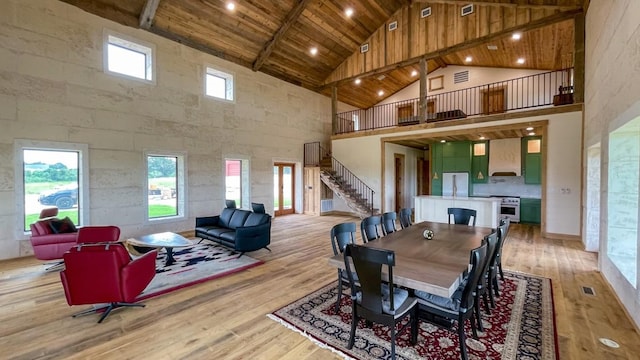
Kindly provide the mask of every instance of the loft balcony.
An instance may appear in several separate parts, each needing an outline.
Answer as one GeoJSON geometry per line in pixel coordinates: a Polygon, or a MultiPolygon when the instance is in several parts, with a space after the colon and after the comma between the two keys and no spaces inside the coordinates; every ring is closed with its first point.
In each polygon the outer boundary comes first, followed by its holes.
{"type": "Polygon", "coordinates": [[[570,104],[574,103],[573,94],[573,68],[564,69],[532,75],[426,96],[423,101],[419,98],[378,105],[365,109],[354,110],[337,114],[334,123],[334,135],[386,128],[420,124],[490,115],[508,112],[523,111],[538,108],[570,104]]]}

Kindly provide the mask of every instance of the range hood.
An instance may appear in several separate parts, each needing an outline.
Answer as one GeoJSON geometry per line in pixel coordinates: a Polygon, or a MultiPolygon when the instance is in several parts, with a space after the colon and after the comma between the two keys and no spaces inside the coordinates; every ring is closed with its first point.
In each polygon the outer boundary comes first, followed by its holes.
{"type": "Polygon", "coordinates": [[[503,139],[491,140],[489,143],[489,174],[492,176],[521,176],[521,138],[510,138],[508,139],[503,139]]]}

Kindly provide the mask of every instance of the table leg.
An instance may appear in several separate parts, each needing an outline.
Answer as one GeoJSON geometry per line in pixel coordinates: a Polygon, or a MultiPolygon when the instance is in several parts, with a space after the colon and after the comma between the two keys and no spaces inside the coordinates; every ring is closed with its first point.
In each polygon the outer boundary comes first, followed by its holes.
{"type": "Polygon", "coordinates": [[[173,256],[173,252],[171,247],[165,247],[167,256],[166,255],[166,259],[165,266],[169,266],[176,262],[173,256]]]}

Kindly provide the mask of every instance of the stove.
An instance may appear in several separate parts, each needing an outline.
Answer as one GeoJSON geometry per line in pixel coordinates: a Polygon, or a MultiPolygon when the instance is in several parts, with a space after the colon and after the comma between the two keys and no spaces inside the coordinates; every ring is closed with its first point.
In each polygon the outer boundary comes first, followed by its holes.
{"type": "Polygon", "coordinates": [[[516,196],[491,195],[490,198],[501,198],[500,215],[501,218],[509,218],[511,222],[520,222],[520,197],[516,196]]]}

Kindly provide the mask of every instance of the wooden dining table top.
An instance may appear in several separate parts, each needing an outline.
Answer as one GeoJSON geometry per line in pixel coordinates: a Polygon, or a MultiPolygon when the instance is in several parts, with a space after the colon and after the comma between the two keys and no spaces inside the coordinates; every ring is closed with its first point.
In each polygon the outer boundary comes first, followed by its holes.
{"type": "MultiPolygon", "coordinates": [[[[395,252],[395,265],[393,269],[394,284],[418,290],[422,290],[433,294],[445,297],[451,297],[459,285],[463,272],[468,269],[471,250],[480,246],[483,238],[493,232],[492,228],[429,222],[421,222],[364,244],[364,246],[381,249],[391,250],[395,252]],[[422,236],[425,229],[431,229],[434,233],[432,240],[427,240],[422,236]]],[[[329,258],[329,265],[344,269],[344,260],[342,254],[329,258]]],[[[386,273],[386,265],[382,270],[386,273]]]]}

